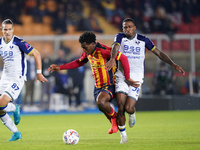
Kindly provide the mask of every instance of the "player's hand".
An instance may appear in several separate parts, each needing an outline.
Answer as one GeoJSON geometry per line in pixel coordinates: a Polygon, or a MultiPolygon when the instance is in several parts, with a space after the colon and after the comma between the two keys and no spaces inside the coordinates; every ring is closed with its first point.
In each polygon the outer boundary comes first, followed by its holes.
{"type": "Polygon", "coordinates": [[[48,71],[52,73],[54,71],[60,71],[60,69],[59,65],[53,64],[49,66],[51,67],[48,68],[48,71]]]}
{"type": "Polygon", "coordinates": [[[107,69],[110,70],[111,70],[111,69],[114,65],[116,68],[116,63],[115,58],[110,58],[110,59],[106,64],[107,69]]]}
{"type": "Polygon", "coordinates": [[[35,82],[37,83],[37,79],[38,80],[43,83],[49,81],[40,73],[36,75],[38,76],[37,77],[35,82]]]}
{"type": "Polygon", "coordinates": [[[140,86],[140,82],[139,81],[135,81],[130,78],[131,79],[126,79],[125,81],[127,84],[137,88],[140,86]]]}
{"type": "Polygon", "coordinates": [[[173,66],[175,70],[178,70],[176,71],[183,73],[181,74],[185,75],[185,71],[182,69],[183,68],[175,64],[173,66]]]}

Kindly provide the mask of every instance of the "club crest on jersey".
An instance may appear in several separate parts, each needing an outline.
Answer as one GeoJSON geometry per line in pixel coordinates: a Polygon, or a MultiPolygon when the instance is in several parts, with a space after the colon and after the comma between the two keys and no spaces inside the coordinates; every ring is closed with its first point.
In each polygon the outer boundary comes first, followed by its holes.
{"type": "Polygon", "coordinates": [[[15,47],[11,45],[10,48],[11,50],[15,47]]]}
{"type": "Polygon", "coordinates": [[[135,41],[135,42],[138,46],[140,43],[140,41],[135,41]]]}

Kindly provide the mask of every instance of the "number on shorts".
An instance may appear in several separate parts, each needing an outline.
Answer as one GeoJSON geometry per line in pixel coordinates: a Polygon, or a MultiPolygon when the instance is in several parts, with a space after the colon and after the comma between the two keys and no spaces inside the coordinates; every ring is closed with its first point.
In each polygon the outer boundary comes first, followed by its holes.
{"type": "Polygon", "coordinates": [[[132,91],[135,91],[138,95],[139,91],[139,88],[133,87],[132,91]]]}
{"type": "Polygon", "coordinates": [[[15,90],[19,90],[19,88],[15,82],[11,87],[15,90]]]}

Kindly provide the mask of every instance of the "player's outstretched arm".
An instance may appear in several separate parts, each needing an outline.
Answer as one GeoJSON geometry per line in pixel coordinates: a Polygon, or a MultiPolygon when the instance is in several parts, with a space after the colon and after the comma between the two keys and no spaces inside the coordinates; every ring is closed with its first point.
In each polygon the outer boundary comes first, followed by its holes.
{"type": "Polygon", "coordinates": [[[179,67],[181,66],[175,64],[170,58],[168,55],[156,48],[154,49],[156,50],[151,51],[156,55],[163,61],[174,67],[174,69],[180,72],[184,75],[185,75],[185,71],[181,68],[183,67],[179,67]]]}
{"type": "Polygon", "coordinates": [[[174,64],[173,65],[174,69],[183,74],[184,75],[185,75],[185,71],[183,70],[181,66],[174,64]]]}
{"type": "Polygon", "coordinates": [[[55,64],[54,64],[50,65],[50,67],[48,69],[48,71],[52,73],[54,71],[60,71],[60,66],[55,64]]]}

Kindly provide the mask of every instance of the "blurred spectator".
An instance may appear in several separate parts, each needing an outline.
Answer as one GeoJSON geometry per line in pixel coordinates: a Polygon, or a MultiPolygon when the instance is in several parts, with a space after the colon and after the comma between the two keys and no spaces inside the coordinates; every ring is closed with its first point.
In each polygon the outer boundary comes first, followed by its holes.
{"type": "MultiPolygon", "coordinates": [[[[197,94],[198,92],[200,95],[200,79],[196,78],[198,79],[193,79],[192,84],[193,82],[193,93],[197,94]]],[[[189,94],[190,92],[190,84],[188,80],[185,85],[181,88],[180,94],[189,94]]]]}
{"type": "Polygon", "coordinates": [[[57,16],[56,12],[57,10],[57,4],[55,0],[47,0],[46,3],[46,15],[52,17],[52,18],[56,18],[57,16]]]}
{"type": "Polygon", "coordinates": [[[137,10],[137,8],[133,10],[129,8],[128,10],[127,8],[127,14],[128,16],[126,17],[130,18],[134,18],[134,19],[136,23],[137,29],[136,27],[137,33],[149,33],[149,29],[150,31],[149,26],[150,25],[146,26],[145,25],[145,21],[143,21],[142,16],[141,18],[142,14],[139,10],[138,8],[137,10]]]}
{"type": "MultiPolygon", "coordinates": [[[[66,70],[61,70],[59,71],[53,72],[53,74],[55,78],[55,84],[53,90],[54,93],[58,93],[62,94],[70,99],[68,100],[71,101],[71,98],[70,89],[72,89],[72,82],[73,81],[69,80],[68,71],[66,70]]],[[[58,57],[55,61],[54,64],[59,64],[57,65],[61,64],[59,65],[66,63],[67,63],[66,58],[66,56],[64,50],[60,49],[58,52],[58,57]]]]}
{"type": "Polygon", "coordinates": [[[164,8],[162,7],[157,7],[156,10],[155,16],[151,18],[150,22],[150,26],[151,32],[156,33],[167,33],[171,32],[175,33],[177,29],[178,28],[173,27],[173,26],[171,22],[168,18],[166,14],[166,12],[164,8]]]}
{"type": "Polygon", "coordinates": [[[38,109],[34,104],[34,94],[35,88],[36,74],[37,76],[36,69],[37,69],[36,66],[34,58],[35,57],[27,56],[27,81],[25,83],[25,92],[23,104],[23,110],[26,111],[31,111],[29,110],[35,111],[39,111],[39,107],[38,109]],[[30,103],[28,106],[28,97],[30,99],[30,103]]]}
{"type": "Polygon", "coordinates": [[[180,11],[179,10],[177,2],[173,1],[171,1],[170,6],[168,9],[166,9],[168,13],[169,18],[174,25],[176,26],[180,26],[182,22],[182,15],[180,11]]]}
{"type": "Polygon", "coordinates": [[[83,15],[83,7],[81,1],[77,0],[69,0],[66,4],[66,11],[67,23],[68,25],[72,25],[76,27],[77,27],[78,23],[79,23],[80,17],[84,16],[83,15]]]}
{"type": "Polygon", "coordinates": [[[49,104],[51,97],[51,95],[53,91],[54,82],[54,78],[53,76],[48,70],[49,66],[54,62],[50,59],[50,52],[46,49],[45,48],[42,52],[42,73],[44,77],[48,80],[48,82],[44,82],[44,83],[40,85],[42,86],[40,100],[40,105],[41,109],[47,109],[45,108],[49,109],[49,104]],[[46,94],[47,100],[47,105],[44,98],[46,94]]]}
{"type": "Polygon", "coordinates": [[[32,8],[31,12],[30,12],[33,17],[33,21],[36,23],[42,23],[43,22],[43,18],[46,14],[46,4],[45,0],[41,0],[37,2],[39,3],[33,8],[32,8]]]}
{"type": "Polygon", "coordinates": [[[155,0],[142,0],[141,4],[142,6],[141,7],[144,12],[143,18],[147,21],[149,21],[151,17],[155,16],[154,15],[154,11],[156,6],[156,4],[155,0]]]}
{"type": "Polygon", "coordinates": [[[172,95],[177,93],[175,88],[174,85],[175,77],[172,70],[167,68],[166,64],[163,61],[162,63],[161,61],[159,70],[155,72],[153,82],[155,88],[153,92],[153,94],[159,95],[163,95],[168,94],[172,95]]]}
{"type": "Polygon", "coordinates": [[[101,28],[95,13],[94,11],[90,11],[89,16],[86,18],[82,17],[77,28],[78,31],[83,31],[87,30],[92,31],[99,33],[102,33],[103,31],[101,28]]]}
{"type": "Polygon", "coordinates": [[[52,27],[53,29],[56,33],[57,34],[63,34],[67,33],[67,25],[66,18],[65,14],[63,10],[58,10],[57,15],[57,17],[53,19],[52,27]]]}
{"type": "Polygon", "coordinates": [[[116,15],[116,8],[115,1],[113,0],[102,0],[101,3],[101,4],[104,9],[107,21],[110,22],[112,22],[112,18],[116,15]]]}
{"type": "MultiPolygon", "coordinates": [[[[85,72],[85,68],[86,67],[82,66],[74,69],[69,69],[68,71],[68,75],[72,80],[73,86],[70,92],[71,94],[75,96],[76,104],[74,109],[71,101],[70,99],[69,104],[71,110],[75,109],[76,111],[76,109],[82,111],[80,110],[84,110],[83,106],[81,105],[83,97],[82,99],[81,95],[82,96],[84,91],[83,90],[83,83],[85,72]]],[[[80,58],[82,51],[82,49],[78,49],[75,54],[72,60],[70,60],[70,62],[75,60],[79,58],[80,58]]]]}
{"type": "Polygon", "coordinates": [[[181,0],[178,2],[179,8],[180,6],[180,10],[181,12],[183,17],[183,21],[186,23],[191,23],[192,21],[191,20],[192,10],[193,10],[192,6],[192,2],[189,0],[181,0]]]}
{"type": "Polygon", "coordinates": [[[9,19],[8,18],[10,19],[16,24],[22,25],[21,17],[24,6],[24,1],[18,1],[12,0],[8,1],[4,0],[1,0],[0,3],[0,19],[1,21],[5,19],[9,19]]]}

